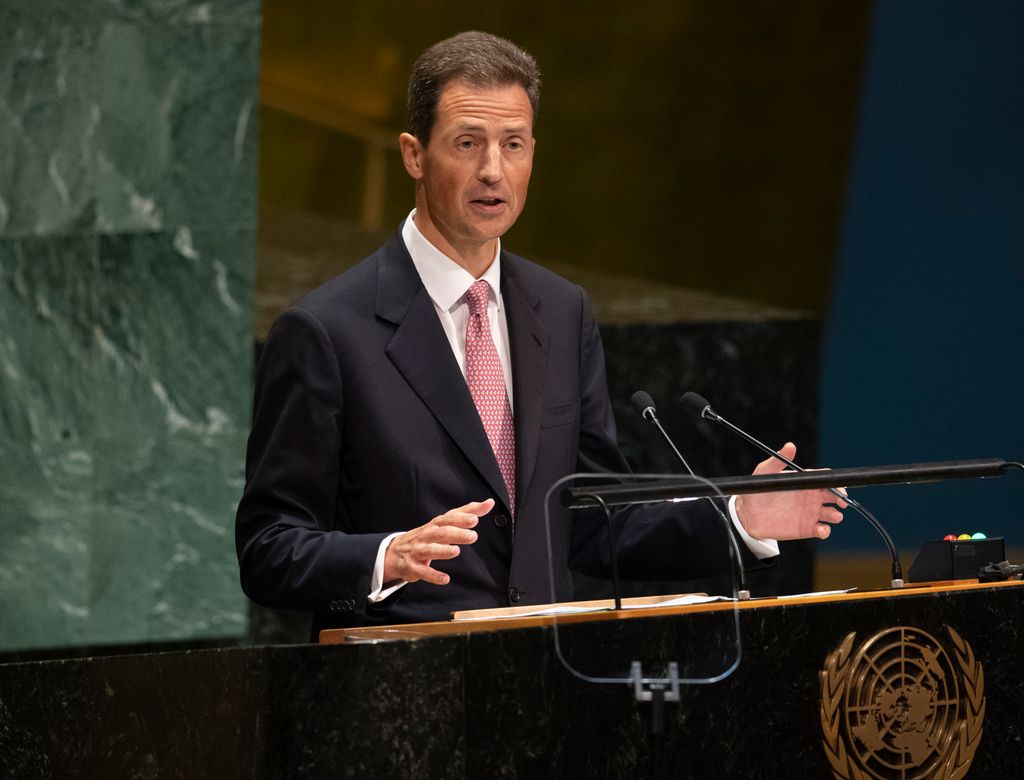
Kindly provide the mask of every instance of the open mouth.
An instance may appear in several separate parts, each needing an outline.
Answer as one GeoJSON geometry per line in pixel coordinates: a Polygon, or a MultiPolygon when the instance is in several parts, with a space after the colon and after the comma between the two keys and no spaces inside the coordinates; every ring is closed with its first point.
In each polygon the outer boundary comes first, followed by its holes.
{"type": "Polygon", "coordinates": [[[470,203],[481,205],[487,207],[493,207],[503,205],[505,201],[499,198],[480,198],[478,199],[473,199],[470,203]]]}

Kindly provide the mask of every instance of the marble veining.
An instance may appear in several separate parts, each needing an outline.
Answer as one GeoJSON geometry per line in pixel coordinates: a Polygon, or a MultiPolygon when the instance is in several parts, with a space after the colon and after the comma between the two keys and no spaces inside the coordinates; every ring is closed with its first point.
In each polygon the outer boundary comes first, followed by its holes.
{"type": "Polygon", "coordinates": [[[95,1],[79,4],[14,3],[4,11],[8,22],[0,28],[0,237],[66,233],[170,230],[183,223],[197,229],[222,226],[255,227],[255,130],[253,118],[259,46],[259,3],[112,3],[95,1]]]}
{"type": "MultiPolygon", "coordinates": [[[[651,705],[635,702],[628,685],[591,685],[570,674],[556,658],[551,628],[531,628],[457,636],[346,645],[241,648],[0,665],[0,776],[24,777],[81,774],[126,777],[340,777],[551,778],[610,777],[777,778],[830,776],[821,733],[819,672],[827,657],[851,630],[863,638],[896,625],[915,626],[936,636],[950,624],[970,643],[985,672],[985,729],[970,775],[981,777],[1014,776],[1024,757],[1018,704],[1024,691],[1021,589],[1001,588],[958,593],[912,594],[886,599],[826,604],[794,604],[740,612],[744,657],[737,671],[721,683],[683,687],[681,704],[666,704],[664,734],[651,734],[651,705]]],[[[715,640],[718,623],[706,614],[632,621],[633,639],[678,656],[715,640]]],[[[589,653],[598,658],[621,626],[591,625],[589,653]]]]}
{"type": "Polygon", "coordinates": [[[251,0],[50,3],[13,0],[0,14],[0,438],[0,649],[241,636],[247,629],[246,604],[238,589],[232,537],[233,512],[241,487],[251,388],[251,320],[255,219],[255,168],[259,3],[251,0]]]}

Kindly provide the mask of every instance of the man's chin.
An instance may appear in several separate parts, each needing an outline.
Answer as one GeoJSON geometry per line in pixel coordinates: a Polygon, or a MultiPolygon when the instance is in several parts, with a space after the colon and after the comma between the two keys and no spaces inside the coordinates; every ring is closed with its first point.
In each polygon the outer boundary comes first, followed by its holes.
{"type": "Polygon", "coordinates": [[[472,232],[479,240],[486,241],[501,238],[515,223],[517,215],[511,215],[506,211],[492,216],[476,215],[470,224],[472,232]]]}

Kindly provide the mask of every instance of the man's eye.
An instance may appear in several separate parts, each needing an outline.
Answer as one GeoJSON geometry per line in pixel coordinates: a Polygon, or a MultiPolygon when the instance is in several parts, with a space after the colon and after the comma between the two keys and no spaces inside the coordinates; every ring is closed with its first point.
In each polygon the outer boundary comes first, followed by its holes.
{"type": "Polygon", "coordinates": [[[474,144],[471,140],[463,140],[458,142],[457,147],[460,149],[468,150],[473,148],[474,144]]]}
{"type": "Polygon", "coordinates": [[[507,147],[512,151],[520,151],[523,147],[523,143],[516,141],[512,141],[507,144],[507,147]]]}

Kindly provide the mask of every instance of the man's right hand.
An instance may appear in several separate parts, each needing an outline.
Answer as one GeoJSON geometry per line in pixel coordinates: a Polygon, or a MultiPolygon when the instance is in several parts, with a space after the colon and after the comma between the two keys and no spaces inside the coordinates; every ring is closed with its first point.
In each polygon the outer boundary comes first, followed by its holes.
{"type": "Polygon", "coordinates": [[[413,582],[421,580],[439,585],[446,585],[450,580],[450,576],[431,567],[431,561],[452,559],[460,554],[460,545],[474,543],[478,534],[473,530],[480,518],[492,510],[495,503],[492,498],[481,502],[472,502],[433,518],[430,522],[402,534],[393,539],[385,552],[383,578],[384,586],[398,581],[413,582]]]}

